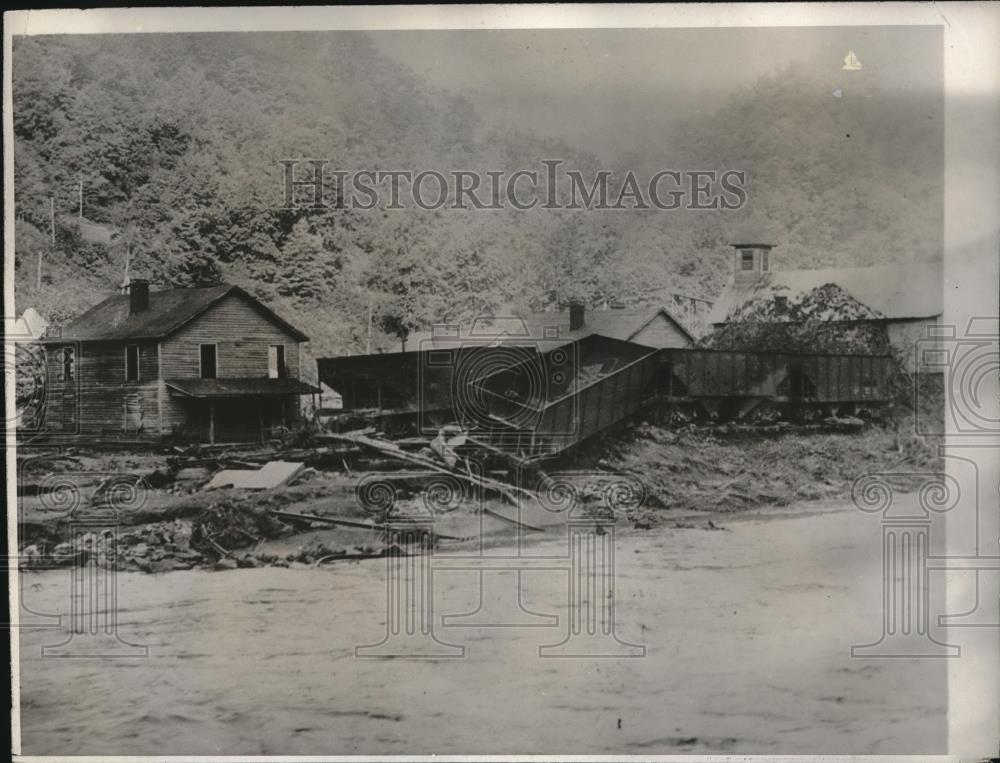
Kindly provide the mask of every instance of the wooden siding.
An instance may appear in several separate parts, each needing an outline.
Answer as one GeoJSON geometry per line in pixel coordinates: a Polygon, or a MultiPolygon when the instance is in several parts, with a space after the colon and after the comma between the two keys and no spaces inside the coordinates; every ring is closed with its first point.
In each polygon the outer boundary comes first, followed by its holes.
{"type": "Polygon", "coordinates": [[[270,321],[239,297],[231,295],[205,312],[195,320],[163,341],[161,347],[162,378],[196,378],[200,376],[199,359],[199,346],[203,343],[217,343],[217,371],[219,378],[268,378],[268,347],[272,344],[284,344],[287,370],[289,378],[299,378],[298,342],[291,334],[270,321]]]}
{"type": "Polygon", "coordinates": [[[667,388],[661,391],[675,399],[752,397],[832,403],[876,401],[881,402],[891,398],[890,380],[893,366],[892,358],[887,356],[790,354],[689,349],[661,351],[660,355],[670,374],[667,388]]]}
{"type": "MultiPolygon", "coordinates": [[[[222,378],[268,378],[268,347],[274,344],[284,344],[286,370],[289,378],[299,378],[299,342],[282,327],[273,323],[238,296],[232,295],[212,307],[189,324],[160,343],[161,379],[199,378],[200,374],[200,344],[207,343],[217,344],[217,377],[222,378]]],[[[203,420],[207,412],[193,402],[168,391],[164,382],[161,391],[162,411],[161,432],[164,436],[172,433],[207,437],[203,420]]],[[[259,405],[246,401],[246,414],[253,428],[259,428],[259,405]]]]}
{"type": "Polygon", "coordinates": [[[92,343],[47,347],[47,384],[46,429],[66,434],[77,432],[120,433],[126,431],[126,397],[132,402],[132,422],[139,421],[142,433],[155,433],[159,431],[158,380],[158,363],[156,342],[135,342],[139,347],[139,378],[135,381],[126,381],[126,343],[92,343]],[[73,347],[76,359],[74,381],[61,381],[62,352],[66,347],[73,347]]]}

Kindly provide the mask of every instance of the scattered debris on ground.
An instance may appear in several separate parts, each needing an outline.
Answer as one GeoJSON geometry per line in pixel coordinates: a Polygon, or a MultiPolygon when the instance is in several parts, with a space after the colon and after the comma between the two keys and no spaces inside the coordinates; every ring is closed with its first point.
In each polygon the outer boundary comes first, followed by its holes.
{"type": "MultiPolygon", "coordinates": [[[[435,438],[389,437],[371,425],[345,433],[317,433],[285,444],[197,446],[145,452],[83,454],[78,447],[19,459],[19,511],[22,564],[28,567],[67,565],[86,558],[117,569],[153,572],[199,568],[219,570],[266,566],[308,567],[407,552],[391,532],[389,518],[406,512],[435,514],[434,542],[463,542],[477,537],[480,512],[498,520],[497,526],[539,532],[560,523],[546,503],[560,497],[549,475],[568,470],[594,475],[627,475],[643,487],[645,502],[618,508],[618,514],[639,531],[662,527],[725,530],[711,519],[697,517],[827,498],[846,497],[855,477],[873,471],[933,471],[942,468],[933,441],[907,433],[911,421],[880,427],[853,417],[833,417],[802,426],[776,421],[703,425],[675,420],[662,422],[648,409],[557,459],[539,464],[501,450],[455,427],[444,427],[435,438]],[[115,531],[70,532],[65,496],[54,494],[52,477],[73,477],[73,504],[92,509],[119,508],[121,496],[142,492],[143,500],[120,510],[115,531]],[[469,522],[455,521],[450,532],[439,532],[443,518],[465,513],[469,522]],[[288,550],[287,539],[318,533],[306,546],[288,550]]],[[[590,479],[592,489],[573,494],[591,516],[608,512],[609,503],[604,483],[590,479]]]]}

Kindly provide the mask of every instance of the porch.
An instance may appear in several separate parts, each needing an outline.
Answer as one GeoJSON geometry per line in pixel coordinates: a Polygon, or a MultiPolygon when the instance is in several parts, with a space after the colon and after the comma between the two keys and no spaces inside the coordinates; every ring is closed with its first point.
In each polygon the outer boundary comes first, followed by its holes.
{"type": "Polygon", "coordinates": [[[277,430],[291,428],[300,418],[298,399],[299,395],[320,393],[318,388],[295,379],[177,379],[165,381],[171,405],[175,406],[182,422],[180,427],[184,435],[213,444],[217,442],[242,442],[258,440],[264,441],[277,430]]]}

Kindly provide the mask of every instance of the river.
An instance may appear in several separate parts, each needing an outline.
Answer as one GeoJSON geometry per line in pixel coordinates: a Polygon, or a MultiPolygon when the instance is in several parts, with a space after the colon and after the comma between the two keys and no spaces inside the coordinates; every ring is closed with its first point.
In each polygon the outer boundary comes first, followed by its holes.
{"type": "MultiPolygon", "coordinates": [[[[878,640],[881,629],[881,561],[879,520],[842,506],[725,520],[726,530],[664,528],[643,534],[618,532],[614,599],[617,634],[622,641],[646,647],[644,658],[541,659],[538,647],[565,639],[568,573],[555,569],[522,572],[522,605],[532,611],[560,615],[560,627],[437,628],[439,640],[465,646],[464,657],[432,660],[358,658],[354,647],[382,640],[386,626],[385,559],[341,564],[322,569],[243,569],[225,572],[185,571],[159,575],[119,574],[119,632],[126,640],[149,647],[146,658],[43,659],[40,647],[63,640],[56,631],[24,630],[20,640],[20,701],[22,752],[37,755],[353,754],[706,753],[926,753],[946,747],[946,660],[852,659],[849,646],[878,640]]],[[[480,593],[478,572],[438,570],[433,576],[436,613],[474,611],[480,593]]],[[[32,609],[60,613],[68,599],[68,571],[29,572],[23,589],[32,609]]],[[[566,557],[565,535],[528,547],[532,556],[566,557]]],[[[517,573],[492,578],[485,596],[500,596],[517,573]]]]}

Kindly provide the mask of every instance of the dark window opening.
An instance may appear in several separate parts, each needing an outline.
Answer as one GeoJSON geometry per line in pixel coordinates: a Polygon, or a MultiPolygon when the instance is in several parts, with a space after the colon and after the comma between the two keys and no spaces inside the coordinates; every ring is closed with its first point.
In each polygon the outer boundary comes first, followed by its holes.
{"type": "Polygon", "coordinates": [[[269,378],[276,379],[282,379],[286,378],[287,374],[285,363],[285,349],[284,345],[271,345],[269,348],[268,360],[269,364],[268,373],[269,378]]]}
{"type": "Polygon", "coordinates": [[[200,377],[204,379],[213,379],[217,378],[216,345],[212,344],[202,344],[200,347],[200,377]]]}
{"type": "Polygon", "coordinates": [[[762,272],[769,272],[769,252],[765,251],[761,251],[761,268],[762,272]]]}
{"type": "Polygon", "coordinates": [[[60,381],[67,382],[72,382],[75,378],[75,352],[73,348],[64,348],[61,352],[61,368],[60,381]]]}
{"type": "Polygon", "coordinates": [[[753,269],[754,256],[752,251],[743,251],[741,254],[741,269],[745,271],[749,271],[753,269]]]}
{"type": "Polygon", "coordinates": [[[126,345],[126,381],[138,381],[139,377],[139,350],[138,345],[126,345]]]}

